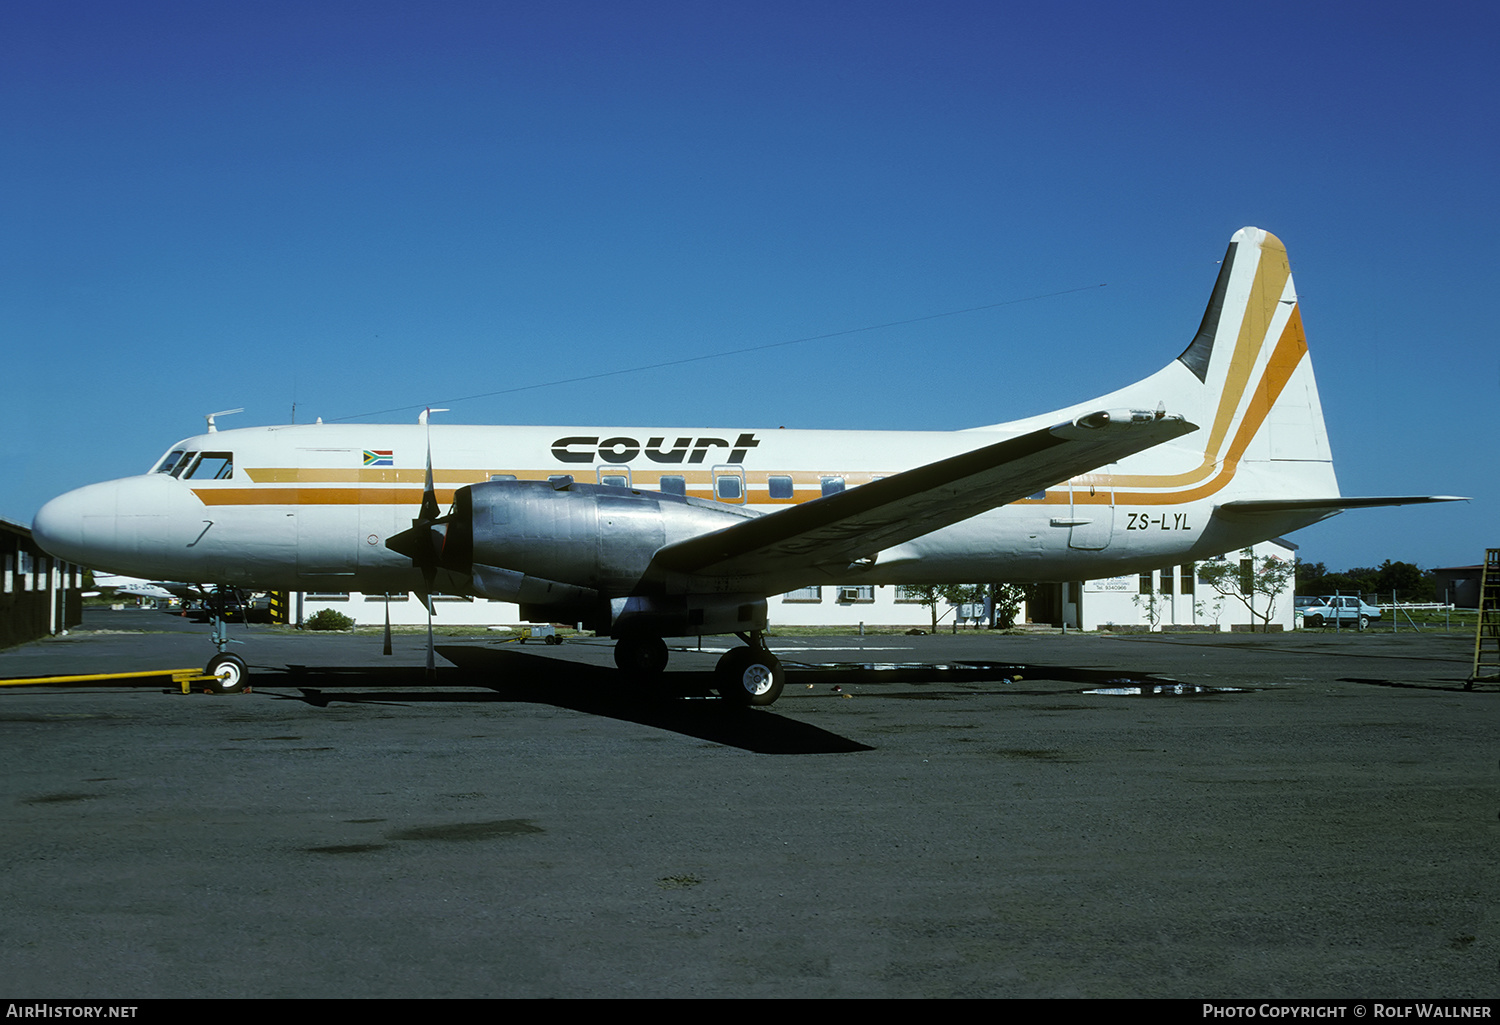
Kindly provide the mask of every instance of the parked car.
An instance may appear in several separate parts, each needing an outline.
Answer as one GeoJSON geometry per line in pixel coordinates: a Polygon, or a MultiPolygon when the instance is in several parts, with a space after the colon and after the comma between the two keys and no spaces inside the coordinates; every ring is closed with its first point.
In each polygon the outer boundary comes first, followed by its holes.
{"type": "Polygon", "coordinates": [[[1371,622],[1379,620],[1382,616],[1379,609],[1366,603],[1359,596],[1325,596],[1309,598],[1296,597],[1294,615],[1300,617],[1302,626],[1309,628],[1321,627],[1329,623],[1354,626],[1363,629],[1371,622]]]}

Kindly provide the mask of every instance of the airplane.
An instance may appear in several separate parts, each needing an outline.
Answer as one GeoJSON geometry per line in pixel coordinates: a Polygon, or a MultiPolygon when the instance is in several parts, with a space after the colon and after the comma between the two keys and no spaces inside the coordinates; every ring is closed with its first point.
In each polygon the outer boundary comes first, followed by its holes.
{"type": "Polygon", "coordinates": [[[93,583],[100,591],[86,592],[84,597],[95,596],[107,589],[117,596],[128,596],[159,601],[188,601],[201,598],[203,593],[201,585],[167,580],[153,580],[96,570],[93,574],[93,583]]]}
{"type": "MultiPolygon", "coordinates": [[[[319,424],[216,430],[177,442],[147,473],[76,489],[43,505],[32,524],[38,542],[57,557],[118,572],[265,590],[414,591],[430,609],[434,592],[515,601],[527,621],[573,623],[616,640],[615,660],[629,684],[648,691],[669,660],[665,638],[734,633],[743,643],[720,658],[714,685],[733,704],[770,705],[782,691],[786,672],[765,644],[769,596],[816,584],[922,584],[982,580],[1037,582],[1109,577],[1219,556],[1356,508],[1457,500],[1450,496],[1343,497],[1338,487],[1286,247],[1266,230],[1248,227],[1233,234],[1197,332],[1179,356],[1153,375],[1102,397],[1015,421],[950,432],[516,426],[413,425],[319,424]]],[[[207,666],[225,692],[243,688],[247,666],[222,648],[207,666]]]]}

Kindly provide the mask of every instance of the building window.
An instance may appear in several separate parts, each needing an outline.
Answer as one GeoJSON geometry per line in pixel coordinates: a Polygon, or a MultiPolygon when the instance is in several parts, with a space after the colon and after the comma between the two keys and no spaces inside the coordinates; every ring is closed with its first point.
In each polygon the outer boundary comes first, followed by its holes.
{"type": "Polygon", "coordinates": [[[838,601],[846,603],[859,603],[874,602],[874,585],[863,585],[861,586],[839,586],[838,601]]]}
{"type": "Polygon", "coordinates": [[[1195,564],[1184,564],[1179,567],[1180,577],[1180,593],[1187,596],[1195,594],[1195,564]]]}
{"type": "Polygon", "coordinates": [[[1239,564],[1240,590],[1242,594],[1249,595],[1254,592],[1254,571],[1252,559],[1241,559],[1239,564]]]}
{"type": "Polygon", "coordinates": [[[305,599],[310,602],[328,603],[337,602],[346,602],[350,600],[350,592],[308,592],[305,599]]]}
{"type": "Polygon", "coordinates": [[[816,603],[821,601],[821,587],[814,585],[787,592],[784,596],[784,602],[790,602],[816,603]]]}
{"type": "Polygon", "coordinates": [[[1160,593],[1169,596],[1173,594],[1174,588],[1174,573],[1172,567],[1168,566],[1160,571],[1160,593]]]}
{"type": "Polygon", "coordinates": [[[1153,582],[1153,572],[1147,572],[1139,575],[1138,593],[1142,595],[1150,595],[1154,593],[1153,582]]]}

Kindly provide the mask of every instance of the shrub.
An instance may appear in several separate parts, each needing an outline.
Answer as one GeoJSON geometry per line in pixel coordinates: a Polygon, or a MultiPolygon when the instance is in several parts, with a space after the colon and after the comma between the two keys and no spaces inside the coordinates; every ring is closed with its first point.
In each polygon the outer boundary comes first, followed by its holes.
{"type": "Polygon", "coordinates": [[[354,621],[350,617],[332,609],[323,609],[306,620],[306,627],[311,630],[330,631],[353,629],[354,621]]]}

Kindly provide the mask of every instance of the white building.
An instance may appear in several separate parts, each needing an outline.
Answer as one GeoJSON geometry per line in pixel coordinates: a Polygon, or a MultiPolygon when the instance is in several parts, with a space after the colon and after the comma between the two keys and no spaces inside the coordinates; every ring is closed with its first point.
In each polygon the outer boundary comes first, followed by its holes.
{"type": "MultiPolygon", "coordinates": [[[[1293,595],[1296,586],[1290,577],[1282,594],[1250,596],[1256,617],[1238,594],[1238,586],[1225,595],[1200,579],[1197,564],[1182,564],[1140,574],[1068,584],[1063,606],[1069,622],[1089,631],[1116,627],[1146,627],[1157,630],[1186,627],[1223,631],[1248,629],[1253,620],[1258,629],[1261,624],[1259,614],[1269,608],[1271,629],[1291,630],[1294,626],[1293,595]]],[[[1256,545],[1252,550],[1254,560],[1269,559],[1291,562],[1294,558],[1295,546],[1279,538],[1256,545]]],[[[1232,562],[1241,561],[1243,556],[1234,553],[1226,557],[1232,562]]]]}
{"type": "MultiPolygon", "coordinates": [[[[1251,622],[1251,611],[1235,594],[1220,594],[1199,579],[1195,563],[1120,577],[1037,586],[1035,601],[1024,607],[1016,622],[1088,630],[1117,627],[1247,629],[1251,622]]],[[[927,605],[906,598],[897,586],[848,585],[805,588],[769,599],[771,626],[901,627],[931,629],[931,614],[927,605]]],[[[365,626],[382,624],[388,609],[392,624],[426,624],[424,606],[410,594],[385,595],[335,592],[311,592],[294,597],[293,617],[300,622],[326,608],[334,609],[365,626]]],[[[523,626],[517,605],[496,600],[436,596],[436,624],[523,626]]],[[[1258,613],[1270,603],[1272,628],[1293,629],[1293,587],[1290,583],[1283,595],[1251,597],[1258,613]]],[[[963,627],[988,621],[983,606],[940,607],[939,629],[950,629],[956,618],[963,627]]],[[[1253,549],[1254,557],[1291,560],[1296,547],[1283,540],[1264,542],[1253,549]]]]}

